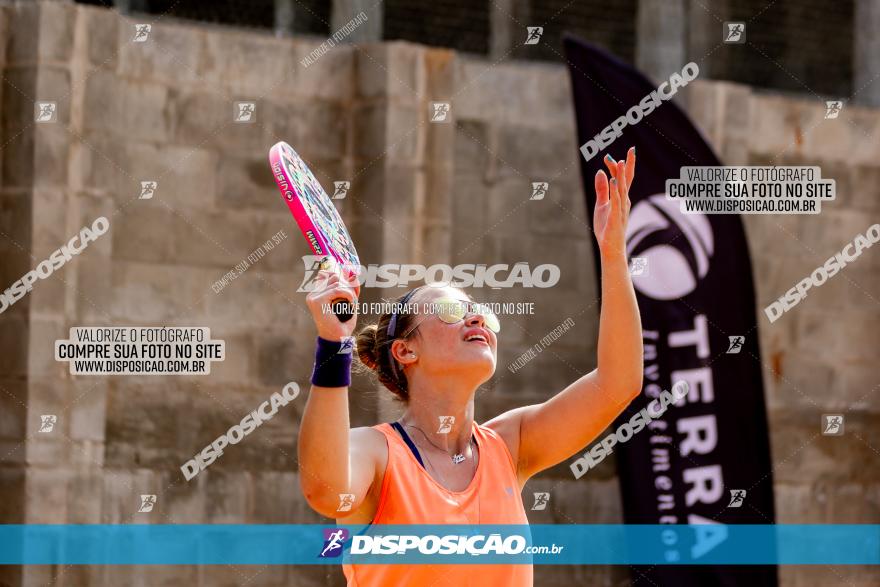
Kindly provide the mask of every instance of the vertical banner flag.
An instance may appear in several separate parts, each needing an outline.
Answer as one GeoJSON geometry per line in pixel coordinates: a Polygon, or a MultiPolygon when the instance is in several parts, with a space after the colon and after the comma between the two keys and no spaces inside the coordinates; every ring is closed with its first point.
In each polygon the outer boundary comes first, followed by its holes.
{"type": "MultiPolygon", "coordinates": [[[[614,425],[625,422],[675,382],[684,380],[689,386],[689,394],[625,443],[615,445],[625,518],[627,524],[706,524],[706,530],[686,544],[670,531],[667,561],[697,561],[726,539],[725,524],[771,524],[775,522],[772,472],[750,258],[740,216],[682,212],[665,195],[665,180],[679,177],[681,167],[722,165],[683,111],[668,98],[698,73],[698,63],[686,67],[655,84],[628,64],[579,39],[567,35],[564,44],[573,90],[589,219],[595,206],[594,177],[606,153],[621,160],[630,146],[636,146],[637,157],[626,246],[642,320],[645,370],[643,391],[614,425]]],[[[694,564],[633,567],[633,583],[662,587],[719,586],[776,586],[776,566],[718,566],[694,564]]],[[[597,270],[600,252],[595,248],[597,270]]]]}

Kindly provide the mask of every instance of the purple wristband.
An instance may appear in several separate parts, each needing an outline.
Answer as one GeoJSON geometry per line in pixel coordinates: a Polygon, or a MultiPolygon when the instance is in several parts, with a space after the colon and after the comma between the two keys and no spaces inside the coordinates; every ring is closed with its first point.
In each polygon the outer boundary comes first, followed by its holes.
{"type": "Polygon", "coordinates": [[[311,379],[312,385],[329,388],[349,387],[351,382],[351,372],[352,354],[354,346],[354,337],[345,337],[340,341],[330,341],[317,336],[315,362],[311,379]]]}

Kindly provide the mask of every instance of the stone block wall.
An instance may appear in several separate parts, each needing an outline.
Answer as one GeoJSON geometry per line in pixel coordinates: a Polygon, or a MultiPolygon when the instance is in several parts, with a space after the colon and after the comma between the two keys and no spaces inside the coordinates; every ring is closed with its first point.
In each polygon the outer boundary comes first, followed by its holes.
{"type": "MultiPolygon", "coordinates": [[[[148,42],[133,43],[135,22],[109,10],[59,2],[32,2],[0,5],[2,135],[0,142],[0,273],[5,288],[100,215],[110,219],[110,231],[0,316],[0,523],[314,523],[325,521],[310,510],[299,493],[296,441],[303,395],[189,483],[178,467],[290,380],[307,387],[315,332],[298,288],[307,249],[279,197],[267,164],[268,147],[283,139],[298,149],[325,187],[344,179],[352,185],[340,208],[365,263],[555,263],[561,268],[561,283],[552,289],[472,290],[476,298],[536,303],[534,316],[505,316],[496,375],[477,395],[477,420],[484,421],[507,409],[542,401],[595,367],[598,302],[567,70],[555,64],[488,60],[403,42],[335,47],[306,68],[301,62],[323,39],[279,39],[255,33],[154,19],[148,42]],[[82,325],[203,325],[226,344],[227,358],[206,377],[73,377],[53,355],[53,342],[82,325]],[[211,286],[280,229],[289,237],[218,293],[211,286]],[[574,328],[515,374],[506,366],[569,317],[574,328]],[[58,122],[34,124],[33,103],[57,101],[58,122]],[[236,100],[256,102],[256,123],[237,123],[232,119],[236,100]],[[451,121],[430,123],[430,102],[450,102],[451,121]],[[54,434],[38,434],[41,413],[59,415],[54,434]],[[137,513],[140,493],[159,496],[153,513],[137,513]],[[551,184],[544,200],[529,200],[533,180],[551,184]],[[138,200],[142,180],[159,182],[153,199],[138,200]]],[[[877,523],[880,518],[878,383],[871,369],[879,337],[880,256],[870,251],[773,325],[759,317],[780,523],[877,523]],[[847,433],[838,439],[819,435],[820,414],[845,412],[847,433]]],[[[825,206],[820,216],[744,216],[761,309],[880,218],[880,112],[848,107],[837,121],[825,121],[819,101],[755,93],[749,86],[695,81],[682,102],[727,164],[811,164],[838,181],[838,200],[825,206]]],[[[343,585],[340,569],[317,567],[2,567],[0,585],[343,585]]],[[[616,523],[622,516],[613,459],[586,478],[574,481],[564,462],[530,481],[523,495],[548,489],[553,508],[528,514],[534,523],[616,523]]],[[[535,567],[536,585],[627,585],[626,568],[535,567]]],[[[350,392],[353,426],[369,425],[395,417],[397,407],[363,375],[350,392]]],[[[786,587],[845,580],[857,586],[877,583],[877,570],[787,568],[780,574],[786,587]]],[[[401,290],[366,290],[363,301],[394,298],[401,290]]]]}

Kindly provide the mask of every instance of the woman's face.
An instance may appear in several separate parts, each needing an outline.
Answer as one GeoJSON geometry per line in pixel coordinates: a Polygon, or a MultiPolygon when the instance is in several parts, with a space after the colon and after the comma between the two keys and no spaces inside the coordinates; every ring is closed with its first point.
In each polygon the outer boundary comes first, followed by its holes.
{"type": "MultiPolygon", "coordinates": [[[[415,353],[419,367],[424,373],[449,374],[456,372],[468,372],[485,382],[491,377],[495,370],[497,358],[497,335],[487,328],[484,317],[468,312],[463,320],[450,324],[442,321],[432,309],[431,305],[441,298],[449,298],[460,301],[470,301],[465,293],[455,288],[449,287],[438,288],[426,287],[415,294],[413,302],[419,304],[419,311],[410,327],[415,329],[415,335],[406,342],[410,352],[415,353]]],[[[404,355],[404,360],[412,358],[404,355]]]]}

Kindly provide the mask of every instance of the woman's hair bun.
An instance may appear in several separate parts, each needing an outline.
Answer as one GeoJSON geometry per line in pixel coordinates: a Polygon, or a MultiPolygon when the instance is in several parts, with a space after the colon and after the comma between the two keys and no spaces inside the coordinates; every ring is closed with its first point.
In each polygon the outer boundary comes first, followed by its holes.
{"type": "Polygon", "coordinates": [[[356,336],[356,348],[359,360],[366,366],[373,371],[377,371],[379,366],[378,345],[376,337],[378,329],[377,324],[372,324],[363,328],[356,336]]]}

